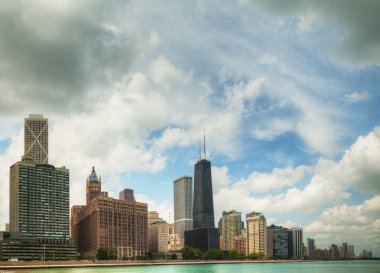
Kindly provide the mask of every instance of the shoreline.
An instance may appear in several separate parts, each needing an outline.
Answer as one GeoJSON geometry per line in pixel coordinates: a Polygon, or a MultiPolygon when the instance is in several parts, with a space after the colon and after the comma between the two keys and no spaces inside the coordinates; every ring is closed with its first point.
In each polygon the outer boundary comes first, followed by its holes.
{"type": "Polygon", "coordinates": [[[0,270],[34,269],[45,268],[67,268],[90,267],[101,267],[124,266],[143,266],[166,265],[188,265],[217,264],[228,264],[251,263],[284,263],[305,262],[305,260],[198,260],[200,261],[192,260],[177,260],[179,261],[171,260],[151,260],[149,261],[66,261],[59,261],[55,262],[51,261],[43,263],[39,261],[25,262],[0,262],[0,270]]]}

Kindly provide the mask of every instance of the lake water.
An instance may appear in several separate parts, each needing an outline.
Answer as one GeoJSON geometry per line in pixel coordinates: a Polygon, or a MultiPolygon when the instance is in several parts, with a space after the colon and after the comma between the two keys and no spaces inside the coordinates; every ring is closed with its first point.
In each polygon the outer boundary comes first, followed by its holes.
{"type": "Polygon", "coordinates": [[[235,273],[279,273],[277,272],[286,273],[380,273],[380,261],[347,261],[343,262],[312,262],[290,263],[271,263],[237,264],[218,264],[196,265],[164,265],[142,266],[119,266],[95,268],[74,268],[52,269],[15,270],[0,270],[1,273],[15,272],[16,273],[35,273],[39,272],[44,273],[102,273],[110,272],[121,273],[235,273]]]}

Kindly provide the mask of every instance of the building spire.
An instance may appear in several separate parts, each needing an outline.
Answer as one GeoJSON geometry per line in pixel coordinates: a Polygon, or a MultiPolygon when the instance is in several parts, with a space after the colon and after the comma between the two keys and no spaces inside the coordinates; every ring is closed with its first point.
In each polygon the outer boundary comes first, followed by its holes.
{"type": "Polygon", "coordinates": [[[201,160],[201,137],[199,140],[199,160],[201,160]]]}
{"type": "Polygon", "coordinates": [[[205,132],[205,128],[204,130],[204,159],[206,159],[206,143],[205,132]]]}

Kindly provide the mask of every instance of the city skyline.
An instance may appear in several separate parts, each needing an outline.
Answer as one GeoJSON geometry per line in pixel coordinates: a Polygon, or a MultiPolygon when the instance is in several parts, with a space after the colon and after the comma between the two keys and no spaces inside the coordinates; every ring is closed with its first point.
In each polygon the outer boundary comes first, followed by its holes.
{"type": "Polygon", "coordinates": [[[3,5],[0,13],[2,41],[0,45],[0,183],[4,190],[0,193],[0,230],[9,222],[9,167],[23,156],[24,128],[23,120],[30,114],[42,114],[49,119],[49,162],[56,166],[66,166],[70,171],[70,204],[85,204],[83,177],[87,176],[89,167],[94,166],[101,171],[103,185],[115,199],[123,188],[134,188],[136,199],[146,202],[168,222],[173,222],[173,180],[180,176],[191,175],[198,156],[198,144],[205,128],[208,141],[208,157],[212,162],[215,221],[219,219],[223,211],[262,212],[269,224],[303,228],[304,238],[314,238],[318,248],[350,239],[356,250],[367,249],[380,256],[379,226],[380,216],[380,142],[379,41],[377,37],[379,4],[369,1],[348,1],[344,7],[324,1],[306,1],[302,4],[291,1],[253,1],[219,2],[215,1],[174,3],[134,1],[126,3],[107,1],[60,2],[38,1],[32,4],[15,1],[3,5]]]}

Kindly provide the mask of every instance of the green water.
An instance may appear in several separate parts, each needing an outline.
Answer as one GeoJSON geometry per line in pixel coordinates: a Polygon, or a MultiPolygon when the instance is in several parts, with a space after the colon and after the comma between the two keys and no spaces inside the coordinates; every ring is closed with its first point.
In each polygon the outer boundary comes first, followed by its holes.
{"type": "Polygon", "coordinates": [[[12,272],[19,273],[35,273],[39,272],[44,273],[99,273],[107,272],[126,273],[213,273],[275,273],[279,272],[284,273],[380,273],[380,261],[355,261],[353,262],[314,262],[292,263],[266,263],[244,264],[219,264],[197,265],[165,265],[143,266],[121,266],[94,268],[75,268],[53,269],[18,270],[0,270],[1,273],[8,273],[12,272]]]}

